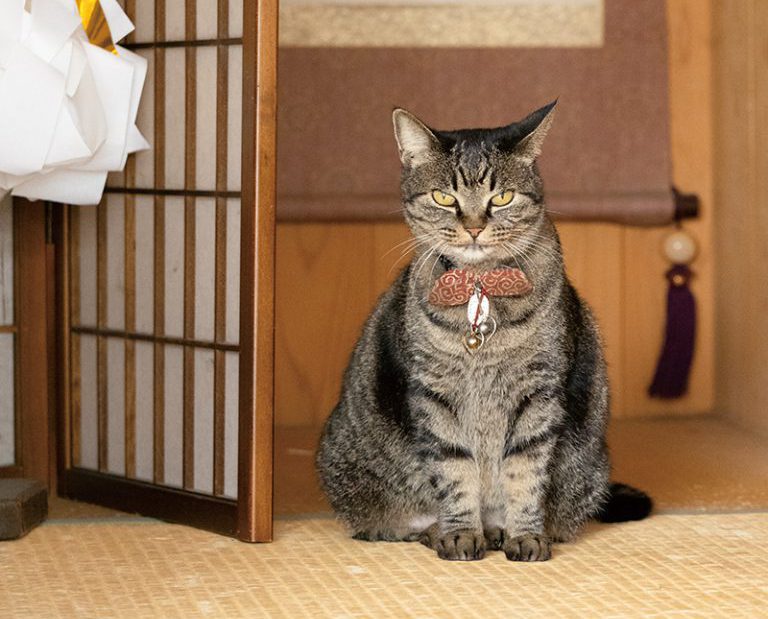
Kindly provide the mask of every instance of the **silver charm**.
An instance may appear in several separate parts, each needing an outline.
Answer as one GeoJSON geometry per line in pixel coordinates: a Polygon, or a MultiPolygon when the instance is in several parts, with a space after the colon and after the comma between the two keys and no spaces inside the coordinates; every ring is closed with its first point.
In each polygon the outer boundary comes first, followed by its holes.
{"type": "Polygon", "coordinates": [[[467,318],[470,324],[479,326],[485,322],[489,315],[490,311],[490,303],[488,298],[482,291],[481,287],[476,287],[467,304],[467,318]]]}
{"type": "Polygon", "coordinates": [[[497,327],[495,319],[490,316],[490,302],[488,297],[484,292],[481,286],[478,284],[468,302],[467,307],[467,319],[469,323],[469,330],[463,337],[463,343],[467,351],[472,355],[483,346],[485,342],[495,334],[497,327]]]}
{"type": "Polygon", "coordinates": [[[490,339],[495,333],[497,328],[497,323],[493,317],[488,316],[485,322],[479,325],[479,330],[481,334],[485,336],[486,339],[490,339]]]}

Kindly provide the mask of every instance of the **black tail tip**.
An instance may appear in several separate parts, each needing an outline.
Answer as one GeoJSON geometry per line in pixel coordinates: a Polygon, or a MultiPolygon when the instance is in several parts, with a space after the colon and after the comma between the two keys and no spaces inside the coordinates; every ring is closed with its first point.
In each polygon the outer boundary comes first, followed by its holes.
{"type": "Polygon", "coordinates": [[[610,487],[610,496],[596,517],[599,522],[612,523],[645,519],[651,512],[653,508],[652,499],[644,492],[628,485],[620,483],[612,483],[610,487]]]}

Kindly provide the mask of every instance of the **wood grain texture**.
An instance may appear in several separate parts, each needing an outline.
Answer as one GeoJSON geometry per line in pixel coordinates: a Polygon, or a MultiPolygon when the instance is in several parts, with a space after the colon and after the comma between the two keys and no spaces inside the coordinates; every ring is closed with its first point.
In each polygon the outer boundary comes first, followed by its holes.
{"type": "MultiPolygon", "coordinates": [[[[70,353],[69,362],[70,382],[70,393],[68,422],[71,428],[70,436],[64,435],[64,443],[70,442],[70,456],[69,465],[78,467],[81,463],[81,406],[80,337],[74,335],[70,338],[63,337],[69,339],[70,353]]],[[[80,230],[79,223],[80,207],[73,206],[68,208],[69,218],[68,245],[69,249],[68,270],[69,298],[69,324],[63,327],[67,328],[72,324],[80,324],[80,230]]]]}
{"type": "MultiPolygon", "coordinates": [[[[185,47],[185,126],[184,130],[185,148],[184,184],[185,190],[194,190],[196,186],[196,157],[197,87],[196,83],[197,71],[197,50],[192,47],[185,47]]],[[[196,246],[196,202],[194,196],[185,196],[184,203],[184,338],[195,338],[195,297],[196,275],[195,262],[196,246]]],[[[183,483],[185,489],[192,489],[194,485],[194,434],[195,394],[194,349],[188,346],[184,348],[183,375],[183,483]]],[[[185,0],[185,40],[193,40],[196,36],[196,0],[185,0]]]]}
{"type": "Polygon", "coordinates": [[[271,541],[273,534],[272,504],[273,480],[274,376],[275,203],[276,171],[275,167],[277,108],[277,0],[258,0],[243,3],[242,162],[240,345],[239,376],[238,516],[238,537],[245,541],[271,541]]]}
{"type": "MultiPolygon", "coordinates": [[[[216,191],[226,191],[227,175],[227,127],[228,121],[229,49],[221,44],[217,49],[216,138],[216,161],[215,184],[216,191]]],[[[216,204],[214,319],[214,338],[217,343],[226,340],[226,290],[227,272],[226,268],[227,230],[227,202],[225,197],[216,197],[216,204]]],[[[214,426],[213,430],[214,468],[213,491],[216,496],[223,494],[225,485],[225,432],[226,380],[225,354],[217,350],[214,355],[214,426]]],[[[218,0],[217,13],[217,36],[222,39],[228,37],[229,27],[229,0],[218,0]]]]}
{"type": "MultiPolygon", "coordinates": [[[[276,397],[279,424],[296,425],[321,422],[335,404],[338,397],[341,378],[350,353],[377,295],[386,287],[386,278],[376,282],[375,272],[379,256],[374,252],[374,226],[361,224],[279,224],[277,239],[278,254],[276,272],[276,397]]],[[[391,230],[393,224],[381,224],[391,230]]]]}
{"type": "MultiPolygon", "coordinates": [[[[124,317],[126,331],[134,331],[136,322],[136,231],[135,196],[127,193],[124,196],[124,228],[125,232],[124,247],[124,280],[125,294],[124,317]]],[[[124,342],[124,370],[125,394],[124,398],[125,418],[125,473],[127,477],[134,477],[136,469],[136,365],[135,342],[128,340],[124,342]]],[[[135,159],[130,157],[126,165],[124,176],[127,188],[133,186],[135,179],[135,159]]]]}
{"type": "Polygon", "coordinates": [[[49,470],[50,436],[48,389],[49,385],[47,357],[48,340],[46,322],[48,288],[46,284],[47,252],[45,237],[45,205],[41,202],[32,202],[17,199],[14,216],[16,220],[16,269],[19,282],[17,300],[18,350],[17,357],[19,418],[21,434],[21,468],[23,476],[40,480],[48,485],[52,483],[49,470]]]}
{"type": "MultiPolygon", "coordinates": [[[[97,337],[97,407],[98,429],[98,469],[106,473],[108,465],[108,425],[109,421],[108,412],[107,341],[105,337],[97,337]]],[[[107,256],[109,248],[107,242],[107,197],[104,197],[97,208],[97,272],[96,276],[97,284],[97,327],[106,328],[107,304],[108,300],[107,275],[107,256]]]]}
{"type": "Polygon", "coordinates": [[[625,254],[623,227],[610,224],[571,224],[558,225],[564,252],[566,270],[573,284],[591,307],[597,319],[601,331],[611,387],[612,412],[618,416],[626,414],[623,368],[627,351],[624,344],[625,336],[622,318],[624,311],[622,293],[622,280],[625,254]]]}
{"type": "Polygon", "coordinates": [[[716,407],[730,419],[754,431],[768,433],[768,419],[765,414],[768,397],[765,386],[768,381],[768,290],[766,286],[768,249],[768,183],[765,172],[768,161],[765,151],[768,138],[768,88],[765,83],[768,66],[768,4],[759,0],[714,1],[713,22],[715,26],[715,140],[717,259],[718,278],[717,305],[717,352],[719,376],[716,407]]]}
{"type": "MultiPolygon", "coordinates": [[[[165,482],[165,452],[164,448],[165,408],[165,346],[156,342],[153,353],[154,376],[153,393],[153,481],[160,484],[165,482]]],[[[154,195],[154,313],[154,335],[164,336],[165,326],[165,197],[161,195],[154,195]]],[[[164,48],[154,48],[155,83],[154,87],[154,185],[162,188],[165,184],[165,105],[166,53],[164,48]]],[[[165,0],[158,0],[155,4],[155,41],[165,41],[165,0]]]]}

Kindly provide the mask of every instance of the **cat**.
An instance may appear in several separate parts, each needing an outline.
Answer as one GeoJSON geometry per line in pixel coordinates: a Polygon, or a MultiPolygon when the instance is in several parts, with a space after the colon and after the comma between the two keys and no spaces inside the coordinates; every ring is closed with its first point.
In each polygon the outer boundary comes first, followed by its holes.
{"type": "Polygon", "coordinates": [[[609,390],[599,333],[591,311],[580,298],[565,274],[559,237],[545,207],[542,180],[535,162],[555,114],[555,101],[515,123],[500,128],[447,131],[432,130],[405,109],[394,109],[393,122],[402,168],[401,183],[403,211],[416,245],[413,259],[382,297],[365,325],[345,373],[341,395],[323,430],[316,460],[321,485],[332,507],[357,540],[421,541],[447,560],[478,560],[489,550],[502,550],[510,561],[540,561],[550,559],[552,543],[572,540],[590,518],[617,521],[643,518],[651,512],[652,500],[644,493],[624,484],[612,484],[605,435],[609,411],[609,390]]]}

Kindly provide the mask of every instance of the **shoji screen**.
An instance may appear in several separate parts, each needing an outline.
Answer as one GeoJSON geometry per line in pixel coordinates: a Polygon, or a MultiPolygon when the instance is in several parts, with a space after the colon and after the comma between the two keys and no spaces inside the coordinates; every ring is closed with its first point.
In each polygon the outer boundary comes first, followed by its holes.
{"type": "Polygon", "coordinates": [[[9,195],[6,199],[0,200],[0,467],[9,467],[17,464],[16,451],[17,438],[15,429],[16,419],[16,325],[14,309],[14,242],[13,205],[9,195]]]}
{"type": "MultiPolygon", "coordinates": [[[[110,488],[167,490],[182,503],[170,518],[191,521],[185,512],[200,507],[221,514],[216,525],[199,518],[198,525],[227,530],[239,492],[254,490],[253,469],[255,366],[256,344],[268,351],[260,379],[271,394],[271,338],[258,343],[259,333],[250,329],[241,337],[240,324],[260,324],[271,333],[271,253],[256,255],[256,228],[260,226],[258,244],[273,247],[274,169],[263,169],[256,133],[273,133],[273,114],[265,116],[258,84],[268,93],[274,73],[276,19],[268,1],[243,7],[243,0],[126,0],[124,8],[137,26],[128,46],[147,60],[149,69],[137,125],[153,147],[129,160],[125,172],[111,176],[103,202],[97,207],[70,207],[68,222],[70,410],[68,438],[71,473],[68,488],[77,494],[88,484],[87,496],[93,499],[97,487],[110,494],[110,488]],[[253,79],[264,63],[273,70],[253,79]],[[238,453],[249,470],[238,472],[238,453]],[[253,26],[243,38],[243,21],[253,26]],[[241,430],[248,445],[237,445],[241,430]],[[131,486],[116,484],[116,479],[134,482],[131,486]],[[243,176],[242,161],[251,162],[243,176]]],[[[264,400],[256,416],[271,420],[271,401],[264,400]]],[[[262,449],[271,450],[271,435],[259,437],[262,449]]]]}

